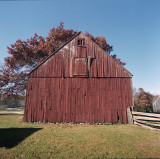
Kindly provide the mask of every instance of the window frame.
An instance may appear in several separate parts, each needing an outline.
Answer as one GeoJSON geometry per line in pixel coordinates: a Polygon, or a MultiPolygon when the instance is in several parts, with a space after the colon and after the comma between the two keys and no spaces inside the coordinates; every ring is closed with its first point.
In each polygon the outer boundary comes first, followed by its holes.
{"type": "Polygon", "coordinates": [[[85,39],[83,38],[78,38],[77,42],[77,46],[82,47],[84,47],[85,43],[85,39]]]}

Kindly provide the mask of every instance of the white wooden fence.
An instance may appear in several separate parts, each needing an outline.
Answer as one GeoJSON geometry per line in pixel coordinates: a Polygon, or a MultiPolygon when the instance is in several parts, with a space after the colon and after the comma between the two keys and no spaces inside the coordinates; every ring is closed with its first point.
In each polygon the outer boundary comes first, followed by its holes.
{"type": "Polygon", "coordinates": [[[156,113],[150,113],[138,112],[132,111],[133,123],[140,126],[151,129],[159,130],[160,132],[160,114],[156,113]]]}

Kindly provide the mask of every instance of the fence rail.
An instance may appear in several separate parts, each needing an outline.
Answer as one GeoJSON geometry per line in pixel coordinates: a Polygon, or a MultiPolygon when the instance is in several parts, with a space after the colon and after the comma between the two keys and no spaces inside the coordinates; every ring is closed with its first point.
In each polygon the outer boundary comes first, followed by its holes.
{"type": "Polygon", "coordinates": [[[160,114],[154,113],[150,113],[140,112],[132,111],[132,115],[138,115],[142,116],[155,117],[160,118],[160,114]]]}
{"type": "Polygon", "coordinates": [[[133,120],[134,124],[141,126],[146,128],[153,129],[160,131],[160,114],[154,113],[150,113],[138,112],[132,111],[133,120]]]}

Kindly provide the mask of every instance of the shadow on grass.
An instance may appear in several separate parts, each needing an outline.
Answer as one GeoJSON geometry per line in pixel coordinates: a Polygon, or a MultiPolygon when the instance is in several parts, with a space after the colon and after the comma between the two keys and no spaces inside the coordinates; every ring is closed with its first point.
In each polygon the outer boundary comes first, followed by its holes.
{"type": "Polygon", "coordinates": [[[22,141],[31,135],[35,132],[36,132],[42,129],[43,128],[0,128],[0,148],[3,147],[7,148],[8,149],[13,147],[17,145],[22,141]]]}

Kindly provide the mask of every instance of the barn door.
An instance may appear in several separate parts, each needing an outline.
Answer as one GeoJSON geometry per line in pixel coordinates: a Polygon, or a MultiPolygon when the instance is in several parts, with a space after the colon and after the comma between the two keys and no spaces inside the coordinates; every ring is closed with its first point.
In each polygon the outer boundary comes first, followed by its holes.
{"type": "Polygon", "coordinates": [[[84,76],[84,77],[88,76],[88,72],[87,65],[88,67],[87,63],[88,64],[87,62],[87,58],[75,58],[74,63],[74,76],[84,76]]]}
{"type": "Polygon", "coordinates": [[[94,58],[91,58],[89,55],[88,58],[75,58],[74,63],[74,76],[77,76],[86,77],[90,76],[90,72],[91,64],[94,58]]]}

